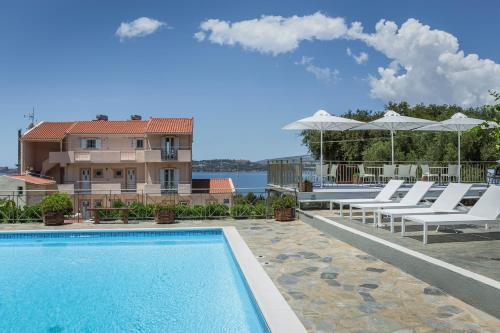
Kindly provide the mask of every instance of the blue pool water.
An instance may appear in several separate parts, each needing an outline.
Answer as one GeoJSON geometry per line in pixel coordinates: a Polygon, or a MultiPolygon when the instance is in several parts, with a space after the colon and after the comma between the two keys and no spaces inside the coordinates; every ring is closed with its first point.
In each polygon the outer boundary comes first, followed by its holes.
{"type": "Polygon", "coordinates": [[[195,231],[123,232],[82,232],[39,234],[0,234],[0,332],[185,332],[268,332],[266,326],[221,231],[217,230],[195,231]]]}

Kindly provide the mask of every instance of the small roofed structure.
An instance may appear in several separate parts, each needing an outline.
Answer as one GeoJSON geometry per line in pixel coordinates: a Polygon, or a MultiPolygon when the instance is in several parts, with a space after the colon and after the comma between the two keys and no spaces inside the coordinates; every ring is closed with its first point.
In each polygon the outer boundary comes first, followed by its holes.
{"type": "Polygon", "coordinates": [[[58,190],[57,184],[55,180],[29,175],[7,175],[3,176],[0,176],[0,199],[13,200],[19,208],[27,205],[33,205],[39,203],[44,196],[58,190]]]}
{"type": "Polygon", "coordinates": [[[192,179],[192,194],[207,194],[202,200],[204,203],[215,202],[223,204],[231,204],[233,195],[235,191],[233,182],[231,178],[213,178],[209,179],[192,179]]]}

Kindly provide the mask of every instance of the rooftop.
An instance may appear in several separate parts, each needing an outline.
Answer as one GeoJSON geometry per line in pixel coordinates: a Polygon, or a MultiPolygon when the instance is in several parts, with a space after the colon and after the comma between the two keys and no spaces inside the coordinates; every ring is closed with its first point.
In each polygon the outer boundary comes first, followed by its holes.
{"type": "Polygon", "coordinates": [[[193,193],[209,193],[214,194],[231,193],[236,192],[231,178],[213,178],[211,179],[192,179],[192,185],[193,193]]]}
{"type": "Polygon", "coordinates": [[[65,122],[42,122],[26,132],[21,139],[26,140],[51,140],[58,141],[64,139],[67,135],[90,134],[133,134],[137,135],[152,134],[192,134],[193,130],[193,118],[151,118],[148,120],[112,120],[110,121],[100,120],[65,122]]]}
{"type": "Polygon", "coordinates": [[[9,176],[4,176],[7,177],[22,180],[28,183],[39,185],[47,185],[56,184],[56,182],[55,181],[50,179],[44,178],[28,175],[7,175],[9,176]]]}

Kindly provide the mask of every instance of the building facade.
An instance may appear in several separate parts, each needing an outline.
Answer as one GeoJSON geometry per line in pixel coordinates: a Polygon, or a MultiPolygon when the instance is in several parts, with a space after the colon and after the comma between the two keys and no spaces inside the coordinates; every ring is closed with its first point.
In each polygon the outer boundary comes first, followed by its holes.
{"type": "Polygon", "coordinates": [[[22,173],[36,175],[52,179],[58,184],[61,191],[97,194],[101,193],[127,194],[140,193],[161,195],[166,193],[191,194],[192,166],[193,118],[151,118],[143,121],[139,116],[132,116],[128,121],[111,121],[105,116],[98,116],[96,120],[68,122],[41,122],[21,136],[20,166],[22,173]]]}

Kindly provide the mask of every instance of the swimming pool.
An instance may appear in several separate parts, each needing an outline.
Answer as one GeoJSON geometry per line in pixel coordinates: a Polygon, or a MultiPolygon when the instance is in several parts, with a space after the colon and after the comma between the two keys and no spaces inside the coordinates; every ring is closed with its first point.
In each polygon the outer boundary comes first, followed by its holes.
{"type": "Polygon", "coordinates": [[[222,229],[172,230],[101,231],[0,233],[0,332],[270,332],[267,325],[241,271],[222,229]]]}

